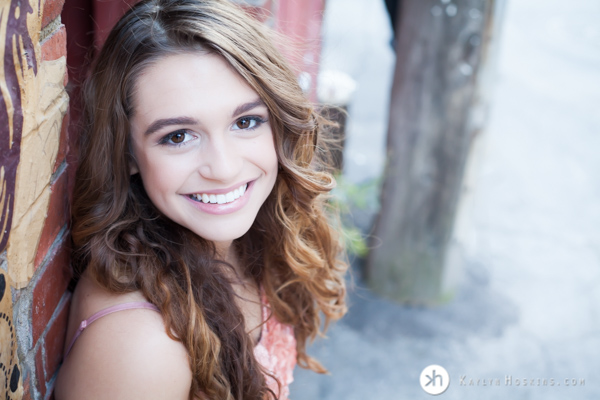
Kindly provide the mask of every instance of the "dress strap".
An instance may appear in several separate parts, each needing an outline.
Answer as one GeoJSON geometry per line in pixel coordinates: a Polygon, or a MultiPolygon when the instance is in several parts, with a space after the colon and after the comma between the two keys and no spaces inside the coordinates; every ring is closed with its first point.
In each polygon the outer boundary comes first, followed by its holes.
{"type": "Polygon", "coordinates": [[[78,337],[79,337],[85,328],[100,318],[113,313],[126,310],[135,309],[148,309],[153,310],[159,312],[159,310],[154,304],[147,302],[131,302],[127,303],[123,303],[112,306],[99,311],[87,319],[81,322],[78,329],[75,333],[67,350],[64,357],[66,359],[78,337]]]}

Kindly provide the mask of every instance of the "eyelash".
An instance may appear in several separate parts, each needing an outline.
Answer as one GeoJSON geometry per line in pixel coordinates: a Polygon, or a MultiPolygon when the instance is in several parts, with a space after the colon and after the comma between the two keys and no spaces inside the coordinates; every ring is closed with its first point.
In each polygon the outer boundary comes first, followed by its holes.
{"type": "Polygon", "coordinates": [[[254,121],[256,125],[248,128],[238,128],[233,130],[247,130],[251,131],[256,129],[260,127],[260,126],[268,121],[259,116],[245,116],[236,120],[232,127],[235,127],[240,121],[245,120],[247,120],[254,121]]]}
{"type": "MultiPolygon", "coordinates": [[[[159,142],[160,145],[164,145],[178,147],[185,145],[189,142],[189,140],[179,143],[168,143],[174,136],[178,134],[191,135],[186,129],[182,129],[170,133],[164,136],[159,142]]],[[[233,125],[235,127],[237,123],[243,120],[247,120],[254,121],[255,125],[251,127],[245,128],[237,128],[232,130],[243,130],[252,131],[258,128],[263,124],[269,121],[259,116],[245,116],[236,120],[233,125]]]]}
{"type": "Polygon", "coordinates": [[[168,134],[162,138],[159,142],[160,145],[164,145],[178,147],[184,145],[186,145],[189,141],[190,140],[179,143],[169,143],[169,142],[174,136],[178,134],[191,135],[187,130],[181,129],[168,134]]]}

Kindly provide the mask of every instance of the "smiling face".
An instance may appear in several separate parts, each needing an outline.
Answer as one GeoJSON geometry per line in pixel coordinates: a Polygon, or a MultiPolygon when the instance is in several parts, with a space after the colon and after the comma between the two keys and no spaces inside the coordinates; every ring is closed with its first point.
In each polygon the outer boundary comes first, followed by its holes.
{"type": "Polygon", "coordinates": [[[140,173],[144,187],[153,204],[170,219],[220,247],[227,245],[247,232],[253,223],[260,208],[272,190],[276,180],[278,166],[268,110],[256,92],[217,54],[186,53],[167,56],[150,65],[137,79],[133,102],[133,115],[131,119],[131,136],[134,159],[130,173],[140,173]]]}

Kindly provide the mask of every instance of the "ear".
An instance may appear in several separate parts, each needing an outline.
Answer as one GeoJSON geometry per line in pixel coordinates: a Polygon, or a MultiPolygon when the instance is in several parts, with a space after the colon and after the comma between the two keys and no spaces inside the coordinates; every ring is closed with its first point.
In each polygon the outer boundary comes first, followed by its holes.
{"type": "Polygon", "coordinates": [[[136,162],[133,158],[134,157],[130,157],[129,165],[130,171],[130,175],[134,175],[138,173],[139,173],[139,168],[136,162]]]}

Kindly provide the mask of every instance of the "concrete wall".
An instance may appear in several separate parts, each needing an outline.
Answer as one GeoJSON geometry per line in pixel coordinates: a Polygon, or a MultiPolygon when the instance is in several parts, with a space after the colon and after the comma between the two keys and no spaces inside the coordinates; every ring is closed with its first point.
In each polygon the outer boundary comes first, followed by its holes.
{"type": "MultiPolygon", "coordinates": [[[[67,287],[71,278],[69,266],[69,207],[75,167],[77,130],[69,118],[78,119],[77,86],[71,82],[69,92],[73,97],[70,111],[66,87],[68,83],[67,62],[67,31],[60,19],[65,0],[3,0],[0,4],[0,53],[5,61],[0,67],[0,239],[0,399],[52,399],[52,388],[62,357],[70,298],[67,287]]],[[[248,0],[245,5],[257,18],[289,37],[296,51],[288,53],[299,74],[309,75],[307,90],[314,92],[320,43],[320,30],[324,0],[248,0]]],[[[67,6],[72,11],[91,10],[106,18],[103,7],[125,10],[129,0],[72,0],[67,6]]],[[[93,39],[97,46],[103,41],[105,29],[116,20],[112,16],[100,24],[93,39]]],[[[80,62],[74,67],[70,60],[71,74],[76,82],[86,67],[80,62]]],[[[71,38],[87,34],[87,28],[69,32],[71,38]]]]}

